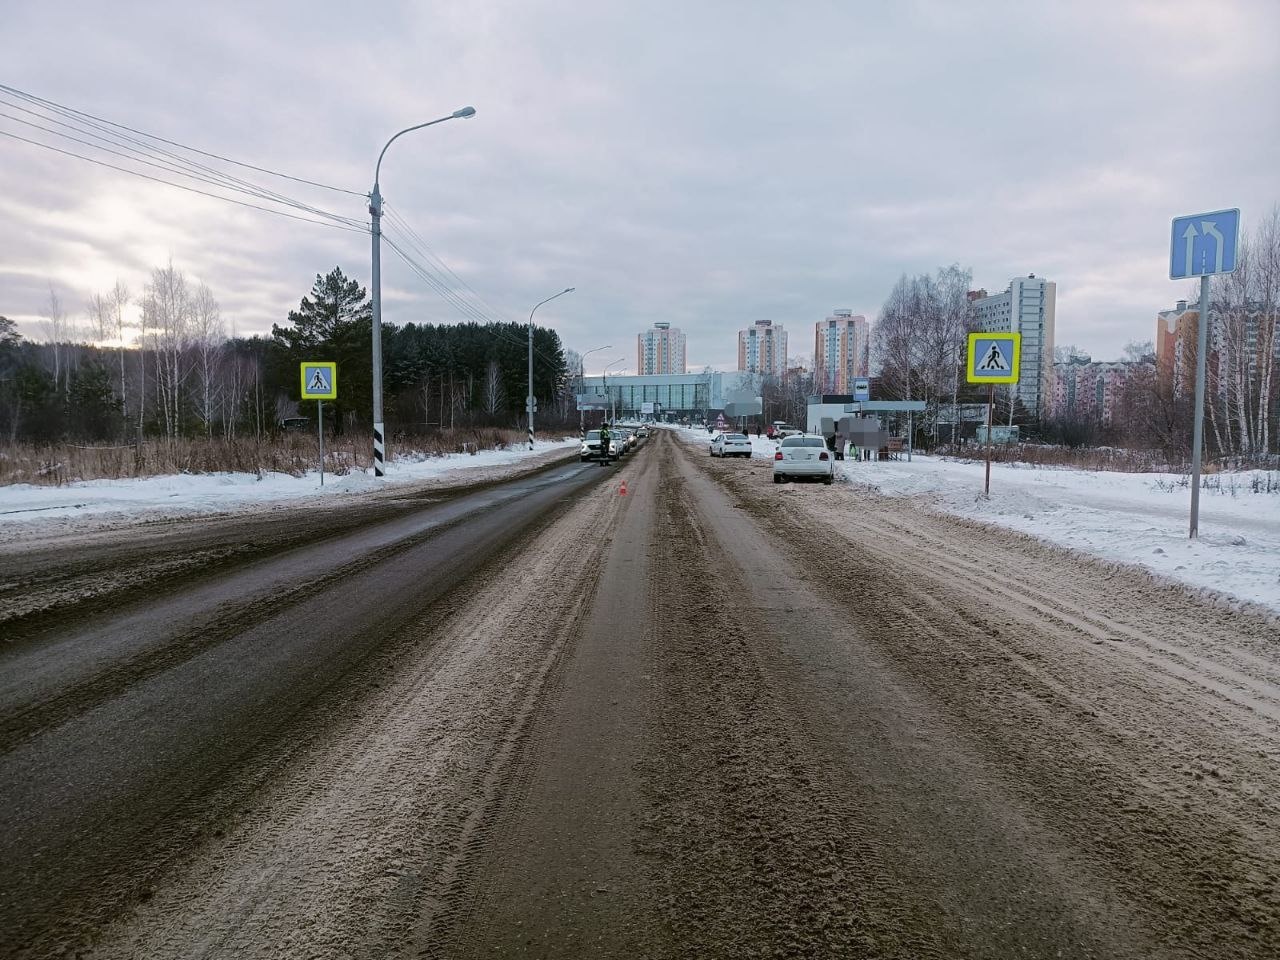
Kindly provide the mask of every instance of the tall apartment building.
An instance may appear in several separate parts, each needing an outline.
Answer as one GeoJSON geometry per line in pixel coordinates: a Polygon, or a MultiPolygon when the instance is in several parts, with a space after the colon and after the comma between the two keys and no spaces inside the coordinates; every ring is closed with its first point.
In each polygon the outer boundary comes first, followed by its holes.
{"type": "Polygon", "coordinates": [[[787,354],[787,334],[784,328],[767,320],[756,321],[750,328],[738,332],[738,370],[781,378],[786,370],[787,354]]]}
{"type": "Polygon", "coordinates": [[[831,316],[815,324],[815,380],[819,392],[825,394],[848,394],[853,392],[852,383],[853,378],[868,376],[869,358],[869,328],[866,318],[847,309],[836,309],[831,316]]]}
{"type": "Polygon", "coordinates": [[[1003,294],[973,298],[976,329],[980,332],[1015,332],[1021,334],[1020,381],[1014,388],[1018,399],[1034,419],[1048,415],[1052,391],[1056,283],[1030,275],[1013,279],[1003,294]]]}
{"type": "MultiPolygon", "coordinates": [[[[1235,324],[1225,322],[1219,313],[1211,310],[1206,361],[1207,384],[1216,384],[1219,394],[1225,394],[1232,380],[1232,369],[1241,370],[1249,377],[1254,376],[1269,344],[1274,362],[1280,364],[1280,321],[1261,304],[1251,302],[1237,315],[1235,324]]],[[[1179,299],[1173,309],[1158,312],[1156,327],[1157,372],[1161,383],[1171,388],[1175,397],[1194,390],[1199,327],[1199,305],[1179,299]]]]}
{"type": "Polygon", "coordinates": [[[675,329],[667,322],[655,322],[653,328],[638,335],[637,342],[637,371],[640,376],[680,375],[686,374],[686,337],[679,329],[675,329]]]}
{"type": "Polygon", "coordinates": [[[1151,366],[1147,361],[1096,362],[1085,358],[1074,358],[1066,362],[1053,364],[1055,369],[1052,390],[1051,415],[1080,421],[1089,420],[1108,426],[1113,423],[1116,407],[1122,396],[1129,378],[1142,369],[1150,370],[1151,366]]]}

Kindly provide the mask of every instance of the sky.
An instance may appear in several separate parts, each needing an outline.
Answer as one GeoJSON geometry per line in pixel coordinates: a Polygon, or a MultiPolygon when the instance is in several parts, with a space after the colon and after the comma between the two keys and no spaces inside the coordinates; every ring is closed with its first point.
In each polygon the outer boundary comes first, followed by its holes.
{"type": "MultiPolygon", "coordinates": [[[[403,135],[386,153],[379,181],[388,205],[451,273],[431,274],[454,290],[445,299],[383,245],[383,320],[446,323],[481,317],[525,321],[532,305],[571,285],[577,289],[537,312],[571,349],[591,353],[585,371],[634,369],[636,333],[662,320],[686,332],[690,370],[736,366],[736,331],[764,318],[787,327],[792,356],[812,352],[813,324],[840,307],[873,318],[897,277],[958,263],[993,294],[1027,272],[1057,281],[1057,341],[1112,360],[1127,341],[1152,339],[1156,313],[1192,290],[1167,278],[1171,217],[1239,206],[1247,227],[1280,200],[1280,5],[1276,0],[1001,2],[858,2],[451,0],[213,4],[0,0],[5,52],[0,84],[179,143],[351,192],[339,192],[204,161],[355,223],[351,229],[287,219],[157,184],[0,135],[0,312],[37,340],[51,285],[71,319],[83,318],[89,296],[121,280],[137,295],[153,269],[169,262],[212,289],[230,333],[268,333],[335,264],[367,286],[371,272],[366,203],[379,150],[396,131],[473,105],[478,114],[403,135]]],[[[23,124],[22,100],[0,92],[0,130],[141,170],[136,166],[23,124]]],[[[400,223],[383,218],[389,236],[421,263],[400,223]]]]}

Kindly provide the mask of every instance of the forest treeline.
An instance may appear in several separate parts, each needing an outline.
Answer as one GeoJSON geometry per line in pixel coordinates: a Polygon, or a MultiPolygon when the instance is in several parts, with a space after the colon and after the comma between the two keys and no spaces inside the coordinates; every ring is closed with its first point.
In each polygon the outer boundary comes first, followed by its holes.
{"type": "MultiPolygon", "coordinates": [[[[365,289],[337,268],[316,279],[311,291],[268,336],[229,337],[215,293],[170,264],[155,269],[136,302],[123,284],[89,298],[85,323],[71,321],[52,290],[44,314],[41,343],[20,336],[12,321],[0,316],[0,436],[11,442],[100,442],[182,437],[263,438],[293,417],[315,418],[315,402],[299,402],[299,362],[330,359],[339,365],[339,399],[325,404],[325,423],[338,433],[366,427],[372,410],[371,342],[373,313],[365,289]]],[[[527,386],[527,327],[521,323],[470,323],[452,325],[383,323],[384,403],[389,433],[423,433],[439,427],[515,426],[523,419],[527,386]]],[[[534,327],[534,392],[539,401],[540,424],[550,427],[576,418],[569,375],[572,358],[552,329],[534,327]]]]}

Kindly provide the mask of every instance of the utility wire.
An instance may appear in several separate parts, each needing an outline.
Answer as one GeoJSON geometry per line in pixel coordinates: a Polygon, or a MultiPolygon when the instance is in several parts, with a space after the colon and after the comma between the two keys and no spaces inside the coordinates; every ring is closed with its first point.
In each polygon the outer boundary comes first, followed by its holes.
{"type": "Polygon", "coordinates": [[[316,224],[354,232],[367,233],[367,229],[323,219],[314,219],[297,215],[224,196],[153,176],[47,144],[14,134],[0,129],[0,135],[61,154],[154,182],[163,184],[207,197],[304,222],[316,224]]]}
{"type": "Polygon", "coordinates": [[[326,211],[193,161],[174,153],[157,148],[136,139],[105,130],[101,134],[7,102],[0,96],[0,103],[109,144],[105,146],[4,113],[0,113],[5,118],[139,164],[150,166],[269,202],[277,203],[353,226],[362,226],[359,221],[326,211]],[[126,153],[111,148],[120,146],[126,153]],[[141,151],[128,144],[137,144],[141,151]],[[142,153],[142,158],[133,154],[142,153]]]}
{"type": "Polygon", "coordinates": [[[197,154],[248,169],[311,186],[351,195],[363,197],[365,194],[316,181],[296,177],[192,147],[129,127],[34,95],[13,87],[0,83],[0,90],[34,103],[101,123],[197,154]]]}
{"type": "MultiPolygon", "coordinates": [[[[421,279],[452,306],[469,319],[487,325],[491,325],[497,328],[489,331],[491,335],[524,349],[528,346],[527,341],[508,334],[500,328],[503,323],[509,324],[514,322],[494,319],[459,297],[436,275],[426,266],[419,262],[391,238],[384,233],[383,238],[400,259],[421,279]]],[[[535,356],[554,368],[558,361],[534,347],[535,356]]]]}

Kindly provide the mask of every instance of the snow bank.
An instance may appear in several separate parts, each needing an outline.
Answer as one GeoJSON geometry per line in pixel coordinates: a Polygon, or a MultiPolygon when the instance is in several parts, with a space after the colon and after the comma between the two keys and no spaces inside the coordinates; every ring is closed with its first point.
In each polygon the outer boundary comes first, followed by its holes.
{"type": "Polygon", "coordinates": [[[299,477],[278,473],[255,474],[239,473],[172,475],[137,479],[83,481],[57,487],[24,484],[0,486],[0,540],[31,532],[30,527],[57,528],[88,518],[128,521],[205,514],[308,500],[324,503],[413,483],[483,480],[497,468],[508,467],[526,459],[545,456],[554,451],[578,446],[576,437],[554,442],[537,441],[534,449],[491,450],[420,459],[398,458],[389,463],[382,481],[363,471],[340,476],[326,474],[323,488],[316,470],[299,477]]]}

